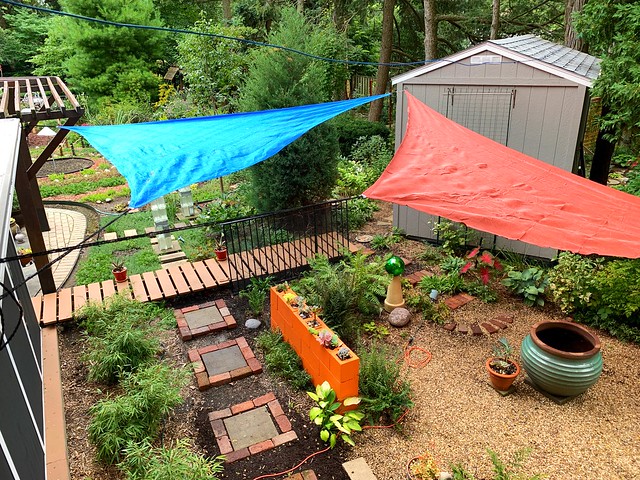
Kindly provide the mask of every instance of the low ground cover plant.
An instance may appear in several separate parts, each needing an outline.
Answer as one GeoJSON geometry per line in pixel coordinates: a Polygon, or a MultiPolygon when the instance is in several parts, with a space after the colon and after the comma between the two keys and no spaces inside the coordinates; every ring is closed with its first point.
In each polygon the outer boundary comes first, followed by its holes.
{"type": "Polygon", "coordinates": [[[296,389],[302,390],[308,387],[311,382],[311,376],[303,369],[301,360],[293,349],[283,338],[280,332],[276,332],[268,330],[261,333],[256,339],[256,346],[263,352],[265,365],[268,371],[272,374],[288,382],[296,389]]]}

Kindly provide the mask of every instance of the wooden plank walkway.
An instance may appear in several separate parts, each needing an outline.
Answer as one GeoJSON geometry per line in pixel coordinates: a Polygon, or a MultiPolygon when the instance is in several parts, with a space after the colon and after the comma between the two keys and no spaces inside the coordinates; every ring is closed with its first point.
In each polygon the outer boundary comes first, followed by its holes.
{"type": "Polygon", "coordinates": [[[260,248],[231,255],[228,261],[220,261],[213,259],[177,265],[151,272],[129,276],[127,282],[116,283],[112,280],[66,288],[53,293],[33,297],[32,302],[36,316],[42,326],[53,325],[57,323],[72,320],[75,312],[88,302],[102,302],[107,298],[117,293],[122,293],[143,302],[163,300],[208,289],[212,289],[230,286],[232,280],[245,280],[252,277],[275,273],[307,265],[307,259],[316,253],[316,242],[321,243],[323,252],[333,251],[338,256],[347,245],[351,253],[360,250],[360,246],[348,243],[342,236],[325,234],[318,236],[260,248]],[[232,273],[230,265],[235,265],[232,273]]]}

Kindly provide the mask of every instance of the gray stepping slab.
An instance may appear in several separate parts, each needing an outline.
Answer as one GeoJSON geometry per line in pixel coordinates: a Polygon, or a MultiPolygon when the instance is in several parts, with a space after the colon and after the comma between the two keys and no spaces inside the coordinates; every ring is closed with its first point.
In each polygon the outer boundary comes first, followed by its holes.
{"type": "Polygon", "coordinates": [[[209,376],[214,376],[226,372],[230,372],[239,368],[246,367],[248,364],[237,344],[232,346],[212,352],[206,353],[201,356],[206,369],[209,376]]]}
{"type": "Polygon", "coordinates": [[[238,450],[273,438],[278,436],[278,431],[275,426],[271,417],[267,410],[266,406],[264,406],[224,419],[224,423],[234,450],[238,450]]]}
{"type": "Polygon", "coordinates": [[[211,306],[184,313],[185,320],[191,330],[212,324],[223,322],[225,322],[218,308],[214,306],[211,306]]]}

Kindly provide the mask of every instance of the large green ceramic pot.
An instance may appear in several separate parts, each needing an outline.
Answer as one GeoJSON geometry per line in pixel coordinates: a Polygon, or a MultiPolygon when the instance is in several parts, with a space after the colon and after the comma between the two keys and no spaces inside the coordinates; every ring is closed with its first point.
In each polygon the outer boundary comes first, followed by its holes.
{"type": "Polygon", "coordinates": [[[521,345],[521,357],[523,366],[531,381],[539,388],[552,394],[560,396],[572,396],[577,395],[585,391],[597,381],[602,371],[602,355],[600,351],[601,346],[599,338],[580,325],[571,322],[561,321],[544,321],[536,324],[531,328],[530,334],[526,336],[521,345]]]}

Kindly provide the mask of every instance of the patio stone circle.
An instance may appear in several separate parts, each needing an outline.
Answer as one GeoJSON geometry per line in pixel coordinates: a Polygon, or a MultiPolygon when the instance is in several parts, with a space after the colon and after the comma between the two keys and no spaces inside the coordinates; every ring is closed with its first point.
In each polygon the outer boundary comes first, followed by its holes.
{"type": "MultiPolygon", "coordinates": [[[[269,392],[257,398],[220,410],[209,413],[208,418],[221,454],[225,455],[227,464],[234,462],[298,439],[297,435],[273,392],[269,392]]],[[[316,475],[300,478],[313,480],[316,475]]]]}
{"type": "Polygon", "coordinates": [[[244,337],[240,337],[217,344],[189,350],[188,357],[193,366],[199,390],[203,391],[214,386],[225,384],[255,374],[262,373],[262,367],[244,337]]]}
{"type": "Polygon", "coordinates": [[[174,315],[177,321],[180,336],[183,341],[187,341],[193,338],[222,330],[235,328],[238,324],[222,298],[217,300],[174,310],[174,315]]]}

